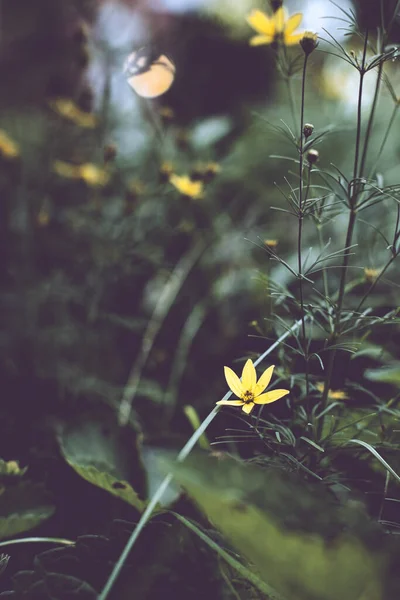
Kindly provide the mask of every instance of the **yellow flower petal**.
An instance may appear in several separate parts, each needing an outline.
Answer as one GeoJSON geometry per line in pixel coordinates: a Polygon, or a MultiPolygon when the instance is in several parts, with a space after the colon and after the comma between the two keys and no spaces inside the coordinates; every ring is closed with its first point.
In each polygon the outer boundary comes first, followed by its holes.
{"type": "Polygon", "coordinates": [[[242,400],[231,400],[233,401],[227,400],[221,400],[216,402],[217,405],[223,405],[240,406],[244,404],[242,400]]]}
{"type": "Polygon", "coordinates": [[[203,183],[200,181],[193,181],[190,177],[186,176],[179,176],[173,173],[169,179],[171,184],[183,195],[192,198],[200,198],[202,194],[203,188],[203,183]]]}
{"type": "Polygon", "coordinates": [[[289,394],[289,390],[280,389],[276,389],[261,395],[255,398],[254,401],[257,404],[266,404],[274,402],[278,400],[288,394],[289,394]]]}
{"type": "Polygon", "coordinates": [[[248,359],[245,364],[242,373],[242,391],[244,392],[248,391],[253,392],[256,385],[257,376],[255,368],[251,359],[248,359]]]}
{"type": "Polygon", "coordinates": [[[253,409],[255,405],[252,401],[251,403],[249,403],[243,404],[242,409],[246,414],[250,414],[250,413],[253,409]]]}
{"type": "Polygon", "coordinates": [[[225,377],[228,385],[231,390],[234,394],[240,398],[242,394],[242,383],[241,383],[239,378],[233,370],[228,367],[225,366],[224,369],[225,377]]]}
{"type": "Polygon", "coordinates": [[[263,44],[267,45],[272,43],[274,39],[273,36],[259,35],[255,36],[253,36],[250,40],[249,44],[252,46],[265,45],[263,44]]]}
{"type": "Polygon", "coordinates": [[[298,44],[303,37],[304,33],[292,34],[288,35],[285,31],[284,36],[284,43],[286,46],[290,46],[298,44]]]}
{"type": "Polygon", "coordinates": [[[273,19],[275,27],[275,33],[281,33],[284,31],[285,27],[285,22],[286,22],[288,18],[288,14],[286,9],[285,8],[281,6],[275,13],[273,17],[273,19]]]}
{"type": "Polygon", "coordinates": [[[275,27],[273,18],[269,18],[265,13],[259,10],[253,10],[248,16],[246,20],[251,27],[256,31],[261,34],[272,37],[274,35],[275,27]]]}
{"type": "Polygon", "coordinates": [[[258,396],[266,389],[270,382],[275,366],[273,365],[266,369],[257,382],[254,391],[254,395],[258,396]]]}
{"type": "Polygon", "coordinates": [[[301,13],[297,13],[293,15],[286,21],[284,28],[284,30],[286,35],[293,33],[295,29],[299,26],[302,20],[303,16],[301,13]]]}

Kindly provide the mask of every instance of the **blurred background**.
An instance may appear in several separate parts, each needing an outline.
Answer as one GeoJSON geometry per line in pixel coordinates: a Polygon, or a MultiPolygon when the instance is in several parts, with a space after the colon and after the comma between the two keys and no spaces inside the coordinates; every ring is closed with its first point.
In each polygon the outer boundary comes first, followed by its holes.
{"type": "MultiPolygon", "coordinates": [[[[0,4],[0,353],[0,456],[7,460],[16,459],[44,478],[57,497],[57,530],[70,536],[95,526],[100,517],[91,513],[92,498],[78,501],[77,476],[60,466],[54,434],[60,424],[100,413],[116,421],[123,396],[133,402],[129,422],[146,442],[177,447],[193,432],[183,407],[190,404],[203,419],[226,390],[222,366],[240,367],[237,359],[263,352],[282,330],[271,318],[272,306],[291,324],[283,296],[271,296],[270,279],[283,289],[296,290],[293,275],[269,257],[264,244],[275,246],[288,263],[296,265],[296,219],[272,208],[286,208],[287,177],[295,182],[295,149],[272,126],[294,129],[285,85],[277,74],[272,48],[248,46],[252,31],[244,19],[252,8],[269,9],[265,3],[248,0],[69,0],[2,0],[0,4]],[[129,87],[123,68],[129,53],[149,44],[155,54],[167,55],[176,65],[175,80],[168,93],[156,99],[141,98],[129,87]],[[204,184],[202,198],[183,197],[168,180],[172,173],[191,176],[204,184]]],[[[314,124],[316,133],[328,132],[319,145],[320,168],[331,169],[331,163],[348,175],[352,175],[358,71],[328,53],[329,46],[321,40],[319,50],[310,57],[305,120],[314,124]]],[[[346,36],[340,8],[356,10],[360,23],[373,31],[379,19],[378,3],[339,0],[339,7],[325,0],[287,1],[288,12],[303,12],[302,27],[325,37],[324,28],[354,51],[360,50],[359,38],[346,36]]],[[[366,238],[365,227],[358,236],[358,255],[354,273],[362,273],[364,267],[379,268],[386,256],[386,244],[373,228],[366,238]]],[[[396,183],[399,155],[398,136],[391,136],[378,167],[385,184],[396,183]]],[[[384,232],[391,232],[395,206],[386,201],[369,212],[367,219],[384,232]]],[[[395,100],[385,88],[372,143],[378,149],[395,100]]],[[[343,215],[325,223],[325,241],[331,240],[331,251],[343,247],[343,215]]],[[[384,281],[375,296],[375,305],[396,306],[397,289],[384,281]]],[[[277,375],[285,380],[297,365],[281,350],[273,358],[279,365],[277,375]]],[[[210,439],[238,418],[226,413],[211,427],[210,439]]],[[[304,248],[317,245],[315,226],[310,221],[305,228],[304,248]]],[[[372,101],[374,73],[365,76],[365,103],[372,101]]],[[[395,82],[399,65],[390,63],[386,72],[395,82]]],[[[292,78],[299,111],[299,73],[292,78]]],[[[331,290],[337,289],[338,273],[330,271],[331,290]]],[[[276,414],[286,414],[287,406],[272,407],[276,414]]]]}

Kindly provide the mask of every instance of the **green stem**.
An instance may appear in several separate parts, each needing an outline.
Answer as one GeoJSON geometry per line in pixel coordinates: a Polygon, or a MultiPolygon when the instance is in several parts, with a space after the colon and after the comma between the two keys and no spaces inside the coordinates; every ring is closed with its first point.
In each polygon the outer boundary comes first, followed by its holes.
{"type": "MultiPolygon", "coordinates": [[[[344,255],[335,317],[334,324],[334,329],[328,344],[335,344],[340,334],[340,329],[341,315],[346,285],[346,279],[350,256],[350,248],[353,236],[357,213],[356,209],[359,191],[359,184],[356,183],[359,166],[362,114],[362,100],[367,48],[368,34],[368,30],[365,36],[364,43],[362,64],[360,70],[360,75],[358,97],[357,119],[355,153],[353,173],[353,178],[351,194],[349,198],[349,205],[350,211],[347,229],[344,255]]],[[[336,353],[336,349],[333,347],[329,353],[328,363],[321,402],[321,414],[327,408],[328,398],[336,353]]],[[[316,434],[316,439],[320,440],[324,422],[324,415],[319,419],[316,434]]]]}
{"type": "Polygon", "coordinates": [[[65,545],[75,545],[74,541],[63,538],[43,537],[30,537],[26,538],[22,538],[11,540],[4,541],[0,542],[0,547],[6,547],[10,545],[22,544],[31,543],[51,543],[65,545]]]}
{"type": "Polygon", "coordinates": [[[375,171],[383,152],[385,146],[387,142],[389,135],[397,114],[398,109],[400,105],[397,101],[394,107],[392,114],[387,127],[380,147],[375,161],[369,172],[369,179],[375,171]]]}
{"type": "Polygon", "coordinates": [[[288,60],[287,49],[285,45],[283,45],[283,52],[279,52],[282,58],[281,67],[281,72],[283,73],[287,87],[289,100],[292,119],[292,124],[295,132],[297,129],[296,105],[295,101],[292,84],[292,79],[289,65],[288,60]]]}
{"type": "Polygon", "coordinates": [[[383,69],[383,62],[381,62],[378,69],[377,81],[376,82],[374,96],[369,117],[366,131],[365,135],[363,151],[360,165],[359,176],[362,177],[365,167],[366,160],[367,158],[368,148],[371,136],[372,127],[375,115],[376,107],[377,107],[381,81],[383,69]]]}
{"type": "Polygon", "coordinates": [[[286,76],[286,83],[288,91],[289,100],[294,130],[294,132],[297,128],[296,110],[294,97],[292,85],[290,76],[286,76]]]}
{"type": "Polygon", "coordinates": [[[305,322],[304,305],[304,299],[302,263],[302,241],[304,214],[304,203],[306,199],[303,196],[303,182],[304,152],[304,134],[303,136],[304,120],[305,90],[306,73],[308,56],[306,53],[304,60],[302,77],[301,100],[300,125],[299,171],[299,210],[298,233],[298,242],[297,246],[298,262],[299,292],[300,297],[301,319],[302,342],[305,361],[306,396],[307,402],[307,411],[309,415],[309,379],[308,356],[305,322]]]}

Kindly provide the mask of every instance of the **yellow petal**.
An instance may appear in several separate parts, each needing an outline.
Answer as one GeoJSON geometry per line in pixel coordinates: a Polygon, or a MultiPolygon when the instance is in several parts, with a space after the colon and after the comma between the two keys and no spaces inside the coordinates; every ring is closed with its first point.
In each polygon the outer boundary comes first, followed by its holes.
{"type": "Polygon", "coordinates": [[[263,392],[266,389],[270,382],[273,372],[275,366],[273,365],[266,369],[257,382],[254,390],[254,394],[257,396],[263,392]]]}
{"type": "Polygon", "coordinates": [[[252,402],[250,403],[243,404],[242,409],[246,414],[250,414],[250,413],[253,409],[255,405],[252,402]]]}
{"type": "Polygon", "coordinates": [[[253,10],[248,16],[246,20],[251,27],[256,31],[261,34],[268,36],[274,36],[275,27],[273,18],[269,18],[265,13],[259,10],[253,10]]]}
{"type": "Polygon", "coordinates": [[[231,400],[233,401],[225,400],[221,400],[216,402],[217,405],[223,405],[240,406],[244,403],[243,402],[242,400],[231,400]]]}
{"type": "Polygon", "coordinates": [[[257,404],[266,404],[274,402],[278,400],[286,395],[290,393],[289,390],[280,389],[276,389],[261,395],[255,398],[254,401],[257,404]]]}
{"type": "Polygon", "coordinates": [[[285,34],[289,35],[289,34],[293,33],[295,29],[299,26],[302,20],[303,16],[301,13],[297,13],[293,15],[286,21],[286,23],[284,27],[285,34]]]}
{"type": "Polygon", "coordinates": [[[261,35],[256,35],[258,36],[253,36],[250,40],[249,44],[252,46],[265,45],[263,44],[268,45],[272,43],[275,37],[271,36],[261,35]]]}
{"type": "Polygon", "coordinates": [[[233,370],[228,367],[225,366],[224,369],[225,377],[228,385],[231,390],[234,394],[240,398],[242,394],[242,385],[239,378],[233,370]]]}
{"type": "Polygon", "coordinates": [[[285,8],[281,6],[275,13],[273,18],[275,27],[275,33],[281,33],[284,31],[285,27],[285,22],[286,22],[288,18],[288,14],[286,9],[285,8]]]}
{"type": "Polygon", "coordinates": [[[304,36],[304,32],[303,32],[296,34],[287,35],[286,31],[284,34],[284,43],[286,46],[290,46],[298,44],[303,37],[304,36]]]}
{"type": "Polygon", "coordinates": [[[247,392],[245,391],[253,392],[254,388],[255,388],[256,384],[257,377],[255,368],[251,359],[248,359],[245,364],[242,373],[242,391],[247,392]]]}

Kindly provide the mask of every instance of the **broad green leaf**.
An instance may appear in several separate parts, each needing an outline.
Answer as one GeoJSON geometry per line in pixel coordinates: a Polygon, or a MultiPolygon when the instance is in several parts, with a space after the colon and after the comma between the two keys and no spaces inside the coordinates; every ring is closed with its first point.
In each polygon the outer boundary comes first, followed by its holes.
{"type": "Polygon", "coordinates": [[[82,477],[89,482],[103,489],[133,506],[141,512],[146,504],[139,496],[137,489],[143,490],[144,484],[144,474],[139,455],[135,431],[120,428],[111,421],[99,416],[92,415],[87,418],[82,417],[79,422],[67,426],[59,436],[60,448],[68,464],[82,477]]]}
{"type": "Polygon", "coordinates": [[[0,494],[0,539],[7,539],[34,528],[47,519],[54,513],[54,508],[50,501],[48,492],[42,486],[28,482],[18,482],[20,483],[3,488],[0,494]]]}
{"type": "Polygon", "coordinates": [[[213,550],[245,579],[249,581],[253,586],[263,593],[268,595],[269,600],[284,600],[282,597],[277,595],[275,591],[270,588],[269,586],[250,570],[238,561],[230,554],[227,552],[206,534],[196,525],[181,515],[174,513],[176,517],[190,529],[204,542],[213,550]]]}
{"type": "Polygon", "coordinates": [[[98,468],[93,465],[79,465],[67,459],[66,459],[72,468],[83,478],[94,485],[101,488],[133,506],[139,511],[142,512],[146,506],[145,502],[141,500],[130,484],[126,481],[118,479],[115,475],[110,473],[105,470],[106,467],[100,467],[98,468]]]}
{"type": "Polygon", "coordinates": [[[212,523],[226,535],[266,583],[289,600],[384,600],[383,590],[389,553],[383,550],[383,532],[371,523],[362,511],[353,507],[339,507],[322,486],[312,487],[296,476],[276,470],[264,469],[227,458],[219,460],[199,453],[181,464],[170,465],[176,478],[207,515],[212,523]]]}
{"type": "Polygon", "coordinates": [[[378,382],[390,384],[395,386],[400,387],[400,363],[395,365],[383,368],[375,369],[367,369],[364,374],[367,379],[374,382],[378,382]]]}

